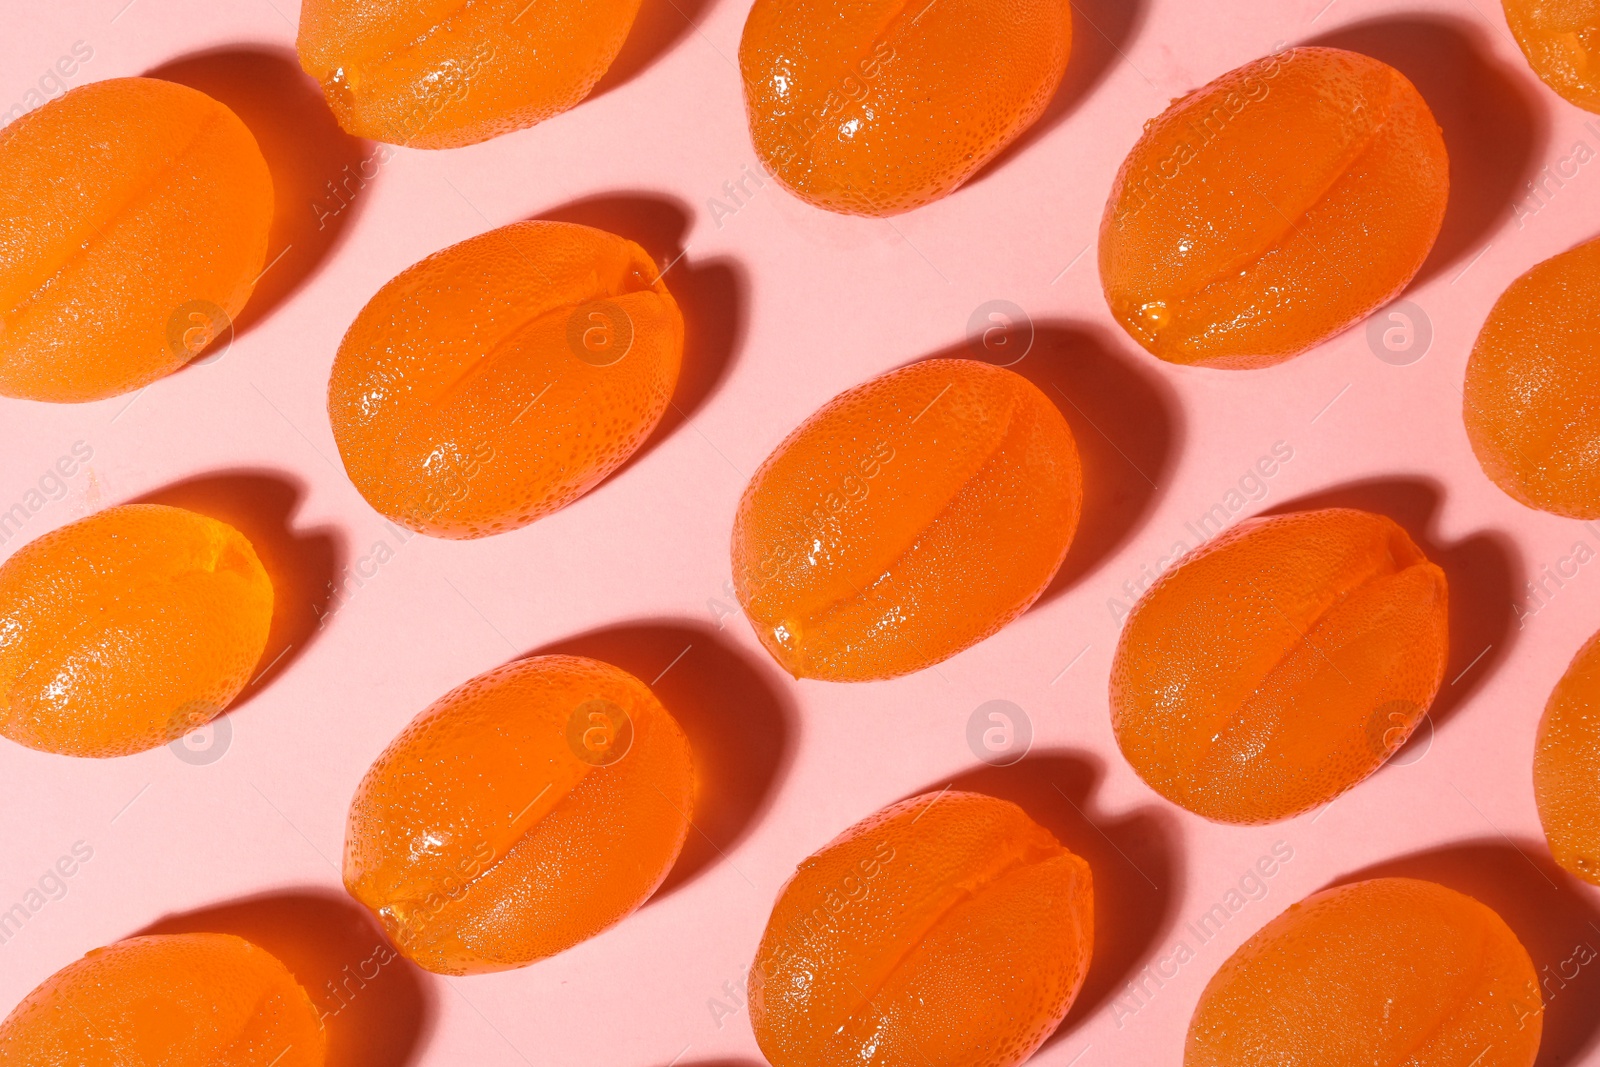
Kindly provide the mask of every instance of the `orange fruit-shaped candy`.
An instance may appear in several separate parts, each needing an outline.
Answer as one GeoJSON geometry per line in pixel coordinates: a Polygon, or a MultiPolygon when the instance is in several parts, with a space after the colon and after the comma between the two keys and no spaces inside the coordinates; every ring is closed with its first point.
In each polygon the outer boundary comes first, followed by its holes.
{"type": "Polygon", "coordinates": [[[1470,355],[1465,379],[1463,413],[1469,439],[1483,471],[1511,497],[1531,507],[1571,517],[1590,519],[1600,517],[1600,425],[1600,372],[1592,356],[1600,340],[1600,243],[1597,239],[1542,262],[1513,282],[1492,308],[1470,355]]]}
{"type": "Polygon", "coordinates": [[[625,461],[647,438],[668,406],[681,366],[684,329],[681,313],[648,255],[636,244],[606,232],[574,224],[535,221],[508,225],[437,252],[389,281],[365,306],[344,338],[333,366],[328,405],[334,434],[350,478],[371,505],[387,517],[420,532],[451,538],[474,538],[521,527],[577,499],[625,461]]]}
{"type": "Polygon", "coordinates": [[[1084,981],[1092,952],[1093,894],[1090,867],[1013,804],[980,794],[948,791],[898,803],[857,824],[803,862],[782,890],[765,930],[749,980],[750,1017],[763,1055],[775,1067],[857,1063],[886,1067],[1010,1067],[1027,1059],[1063,1019],[1084,981]]]}
{"type": "Polygon", "coordinates": [[[1595,635],[1576,656],[1551,695],[1539,727],[1534,763],[1534,786],[1541,822],[1554,858],[1563,867],[1585,880],[1600,886],[1600,635],[1595,635]]]}
{"type": "Polygon", "coordinates": [[[744,28],[739,54],[752,139],[763,164],[792,192],[819,208],[880,217],[910,210],[953,192],[1040,117],[1061,81],[1071,49],[1071,4],[1056,0],[923,0],[910,4],[832,0],[755,0],[744,28]]]}
{"type": "Polygon", "coordinates": [[[617,923],[641,905],[665,879],[686,838],[696,788],[691,752],[683,730],[643,683],[616,667],[579,656],[547,656],[517,661],[474,678],[443,697],[414,720],[368,771],[352,801],[347,828],[343,878],[350,893],[372,910],[401,951],[424,968],[447,975],[518,968],[562,951],[617,923]]]}
{"type": "Polygon", "coordinates": [[[228,327],[243,307],[263,269],[274,208],[271,174],[252,134],[229,108],[194,89],[152,78],[119,78],[78,87],[0,130],[0,395],[57,402],[92,401],[136,389],[181,367],[228,327]]]}
{"type": "Polygon", "coordinates": [[[1500,916],[1477,900],[1432,882],[1403,878],[1381,878],[1327,889],[1291,906],[1243,944],[1208,982],[1190,1023],[1183,1067],[1279,1067],[1290,1064],[1332,1067],[1532,1067],[1542,1034],[1542,1000],[1529,954],[1500,916]]]}
{"type": "Polygon", "coordinates": [[[1600,7],[1591,0],[1504,0],[1503,5],[1508,24],[1534,72],[1552,89],[1573,104],[1590,111],[1600,112],[1600,7]]]}
{"type": "Polygon", "coordinates": [[[532,7],[527,0],[426,0],[417,4],[392,0],[304,0],[296,43],[301,65],[320,85],[341,126],[354,135],[428,150],[460,147],[533,125],[570,108],[586,97],[615,59],[635,19],[641,0],[558,0],[532,7]]]}
{"type": "Polygon", "coordinates": [[[206,723],[227,707],[250,679],[266,643],[273,613],[273,586],[250,542],[231,525],[185,510],[153,503],[109,508],[27,543],[0,568],[0,733],[28,747],[66,755],[100,757],[126,755],[165,744],[206,723]]]}
{"type": "Polygon", "coordinates": [[[1247,64],[1181,99],[1148,125],[1118,174],[1102,221],[1099,257],[1102,284],[1113,315],[1142,347],[1168,362],[1235,368],[1261,367],[1290,358],[1332,337],[1399,294],[1423,264],[1441,228],[1448,196],[1449,168],[1443,136],[1423,98],[1403,75],[1382,62],[1351,52],[1326,48],[1297,48],[1247,64]]]}
{"type": "Polygon", "coordinates": [[[1060,565],[1076,530],[1082,499],[1081,466],[1072,433],[1058,410],[1034,385],[1012,372],[975,361],[937,358],[891,372],[836,397],[796,429],[758,469],[739,504],[731,543],[735,591],[763,644],[791,675],[840,681],[888,678],[935,664],[991,635],[1021,613],[1043,592],[1060,565]]]}
{"type": "Polygon", "coordinates": [[[1246,824],[1284,819],[1328,801],[1371,774],[1408,738],[1440,687],[1447,657],[1447,592],[1445,576],[1391,519],[1355,509],[1327,509],[1243,522],[1187,557],[1155,583],[1129,614],[1114,658],[1110,687],[1112,722],[1122,752],[1145,782],[1172,802],[1213,820],[1246,824]]]}
{"type": "Polygon", "coordinates": [[[319,1015],[305,991],[280,961],[254,944],[229,934],[193,933],[131,938],[93,951],[40,984],[0,1025],[0,1065],[7,1067],[128,1067],[135,1064],[170,1067],[322,1067],[327,1043],[319,1015]]]}

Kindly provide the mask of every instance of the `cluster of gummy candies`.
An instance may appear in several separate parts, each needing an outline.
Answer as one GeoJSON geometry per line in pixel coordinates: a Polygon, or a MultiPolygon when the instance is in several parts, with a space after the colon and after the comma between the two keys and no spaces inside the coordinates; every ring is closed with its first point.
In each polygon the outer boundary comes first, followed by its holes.
{"type": "MultiPolygon", "coordinates": [[[[926,668],[995,633],[1038,598],[1068,554],[1083,504],[1081,461],[1068,423],[1037,388],[1013,372],[975,361],[936,358],[883,375],[837,397],[790,434],[749,482],[731,535],[735,591],[764,646],[791,675],[844,682],[891,678],[926,668]]],[[[1259,369],[1315,347],[1398,295],[1429,255],[1447,208],[1449,162],[1428,102],[1392,67],[1352,51],[1297,47],[1230,71],[1148,122],[1111,189],[1100,234],[1099,268],[1110,311],[1142,348],[1171,363],[1259,369]]],[[[584,226],[538,221],[502,227],[434,254],[382,286],[346,332],[330,373],[328,412],[348,477],[384,517],[439,538],[477,538],[520,527],[573,502],[628,459],[663,417],[684,357],[684,318],[651,258],[629,239],[584,226]]],[[[659,887],[684,845],[697,785],[689,739],[648,686],[613,665],[582,657],[544,655],[470,679],[419,715],[366,773],[349,810],[343,881],[408,959],[442,975],[521,967],[565,950],[626,917],[659,887]]],[[[1208,819],[1240,824],[1279,821],[1327,802],[1375,771],[1409,736],[1440,688],[1448,645],[1446,576],[1389,517],[1334,508],[1247,521],[1192,553],[1151,587],[1125,622],[1109,685],[1114,734],[1129,764],[1162,796],[1208,819]]],[[[866,818],[802,863],[777,900],[749,977],[751,1020],[762,1051],[776,1067],[1011,1067],[1038,1049],[1071,1007],[1094,955],[1090,866],[1013,804],[968,791],[908,799],[866,818]]],[[[269,169],[244,122],[202,92],[159,80],[127,77],[81,87],[0,130],[0,395],[83,402],[147,386],[203,349],[168,336],[173,308],[238,315],[262,269],[273,206],[269,169]]],[[[1058,0],[946,0],[925,4],[754,0],[739,49],[751,135],[764,166],[793,194],[828,210],[878,217],[919,207],[956,189],[1037,119],[1063,76],[1071,46],[1071,6],[1058,0]]],[[[170,742],[223,711],[255,671],[274,610],[273,581],[248,540],[226,523],[176,507],[113,506],[25,545],[0,568],[0,734],[35,749],[81,757],[117,757],[170,742]]],[[[1531,1065],[1540,1046],[1540,994],[1528,953],[1497,913],[1431,881],[1384,877],[1318,892],[1263,927],[1209,981],[1189,1028],[1186,1065],[1531,1065]]],[[[393,144],[446,149],[532,125],[581,101],[618,54],[640,0],[476,2],[446,10],[371,0],[306,0],[297,51],[346,131],[393,144]]],[[[238,936],[192,934],[133,938],[93,952],[46,980],[0,1026],[0,1064],[319,1065],[327,1042],[311,1000],[280,961],[238,936]]],[[[1491,311],[1468,363],[1463,417],[1482,469],[1515,500],[1564,516],[1600,518],[1600,241],[1543,262],[1514,283],[1491,311]]],[[[1556,687],[1541,722],[1533,778],[1549,848],[1562,867],[1600,885],[1600,644],[1591,641],[1556,687]]],[[[1505,0],[1508,20],[1539,76],[1576,105],[1600,111],[1593,5],[1505,0]]]]}

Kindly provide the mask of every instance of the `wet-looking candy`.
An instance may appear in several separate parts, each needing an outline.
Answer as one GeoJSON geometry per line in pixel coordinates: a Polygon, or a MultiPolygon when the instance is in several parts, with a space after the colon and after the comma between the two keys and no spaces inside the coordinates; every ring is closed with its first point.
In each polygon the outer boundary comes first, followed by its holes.
{"type": "Polygon", "coordinates": [[[502,227],[440,251],[396,276],[369,301],[345,335],[332,368],[328,405],[335,439],[351,481],[376,511],[416,531],[447,538],[476,538],[521,527],[574,501],[623,463],[648,438],[667,408],[678,378],[684,343],[683,317],[647,253],[633,242],[591,227],[535,220],[502,227]]]}
{"type": "Polygon", "coordinates": [[[1354,1067],[1532,1067],[1542,1035],[1543,1003],[1530,955],[1500,916],[1478,901],[1436,883],[1406,878],[1381,878],[1327,889],[1291,906],[1244,943],[1208,982],[1190,1022],[1183,1067],[1282,1067],[1287,1064],[1354,1067]]]}
{"type": "Polygon", "coordinates": [[[253,135],[229,108],[192,88],[150,78],[119,78],[78,87],[0,130],[0,395],[61,403],[97,400],[137,389],[181,367],[231,327],[263,271],[274,208],[272,177],[253,135]]]}
{"type": "Polygon", "coordinates": [[[1600,6],[1592,0],[1503,0],[1507,22],[1534,72],[1552,89],[1573,104],[1593,112],[1600,111],[1600,6]]]}
{"type": "Polygon", "coordinates": [[[1423,265],[1441,228],[1448,196],[1449,168],[1444,139],[1426,103],[1402,73],[1365,55],[1329,48],[1296,48],[1244,65],[1181,99],[1150,123],[1124,162],[1107,203],[1100,232],[1099,265],[1105,296],[1116,319],[1143,348],[1169,362],[1231,368],[1260,367],[1288,359],[1339,333],[1398,294],[1423,265]]]}
{"type": "Polygon", "coordinates": [[[244,939],[226,934],[192,933],[131,938],[93,951],[51,976],[24,999],[0,1026],[0,1063],[8,1067],[127,1067],[134,1064],[179,1067],[322,1067],[327,1042],[318,1009],[280,960],[244,939]]]}
{"type": "Polygon", "coordinates": [[[346,837],[343,880],[353,897],[372,910],[400,951],[429,971],[457,975],[515,968],[553,955],[606,929],[640,906],[665,879],[686,838],[696,792],[690,745],[681,728],[643,683],[613,665],[575,656],[546,656],[517,661],[469,680],[422,713],[394,740],[364,776],[350,808],[346,837]]]}
{"type": "Polygon", "coordinates": [[[1538,730],[1533,775],[1540,819],[1552,854],[1560,865],[1586,881],[1600,885],[1600,635],[1596,635],[1579,652],[1551,694],[1538,730]]]}
{"type": "Polygon", "coordinates": [[[1012,1067],[1028,1058],[1064,1018],[1088,973],[1093,941],[1093,893],[1090,867],[1015,805],[983,794],[946,790],[894,804],[854,826],[802,863],[780,893],[763,936],[748,984],[751,1019],[762,1053],[774,1067],[856,1063],[887,1067],[1012,1067]]]}
{"type": "Polygon", "coordinates": [[[1113,728],[1121,751],[1144,780],[1172,802],[1213,820],[1237,823],[1275,822],[1327,802],[1372,773],[1411,735],[1442,683],[1448,650],[1446,578],[1396,523],[1380,514],[1337,508],[1245,521],[1202,547],[1159,578],[1129,614],[1114,658],[1110,689],[1113,728]]]}
{"type": "Polygon", "coordinates": [[[893,677],[933,665],[993,634],[1024,611],[1047,588],[1073,540],[1082,504],[1082,473],[1074,436],[1060,412],[1036,386],[1012,371],[969,360],[936,358],[894,371],[838,396],[804,422],[771,454],[751,480],[739,505],[731,544],[735,592],[764,645],[787,671],[796,676],[848,682],[893,677]]]}
{"type": "Polygon", "coordinates": [[[111,757],[142,751],[174,740],[218,715],[248,683],[265,648],[274,611],[272,583],[249,540],[228,524],[179,508],[149,503],[112,507],[45,535],[19,549],[0,569],[0,728],[0,734],[29,747],[72,756],[111,757]]]}

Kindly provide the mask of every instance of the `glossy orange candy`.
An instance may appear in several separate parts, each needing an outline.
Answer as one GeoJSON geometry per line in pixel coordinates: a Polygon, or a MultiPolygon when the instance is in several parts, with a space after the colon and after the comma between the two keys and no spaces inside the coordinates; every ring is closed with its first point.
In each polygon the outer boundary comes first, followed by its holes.
{"type": "Polygon", "coordinates": [[[322,1067],[327,1042],[319,1016],[307,994],[281,962],[253,944],[230,934],[193,933],[131,938],[91,952],[41,983],[0,1025],[0,1065],[7,1067],[223,1067],[322,1067]]]}
{"type": "Polygon", "coordinates": [[[843,3],[838,0],[754,0],[738,52],[752,138],[761,161],[786,188],[808,202],[833,211],[872,216],[895,215],[943,197],[969,179],[1040,117],[1060,83],[1072,47],[1071,5],[1057,0],[917,0],[913,3],[843,3]]]}
{"type": "Polygon", "coordinates": [[[1600,7],[1590,0],[1502,0],[1507,22],[1533,70],[1545,84],[1573,104],[1593,112],[1600,112],[1600,7]]]}
{"type": "Polygon", "coordinates": [[[1084,980],[1092,953],[1093,893],[1090,868],[1014,804],[976,793],[945,791],[894,804],[848,830],[803,863],[782,890],[761,941],[749,982],[750,1017],[762,1052],[773,1067],[860,1063],[884,1067],[1010,1067],[1027,1059],[1064,1018],[1084,980]]]}
{"type": "Polygon", "coordinates": [[[1148,125],[1118,174],[1102,220],[1099,268],[1106,298],[1117,321],[1149,352],[1169,362],[1231,368],[1261,367],[1293,357],[1341,332],[1397,295],[1420,269],[1440,231],[1448,197],[1449,165],[1441,132],[1422,97],[1400,72],[1364,55],[1328,48],[1296,48],[1244,65],[1180,100],[1148,125]]]}
{"type": "Polygon", "coordinates": [[[1540,818],[1552,855],[1561,866],[1588,882],[1600,885],[1600,635],[1596,635],[1580,650],[1551,694],[1538,730],[1533,776],[1540,818]]]}
{"type": "Polygon", "coordinates": [[[1484,472],[1511,497],[1531,507],[1575,518],[1600,518],[1600,373],[1593,356],[1600,343],[1600,240],[1595,240],[1544,261],[1517,279],[1496,302],[1476,341],[1466,369],[1463,414],[1470,442],[1484,472]]]}
{"type": "Polygon", "coordinates": [[[562,951],[612,926],[640,906],[664,880],[685,841],[696,788],[690,746],[680,727],[645,685],[617,667],[576,656],[547,656],[517,661],[474,678],[443,697],[411,723],[369,770],[352,801],[347,828],[343,881],[353,897],[372,910],[401,952],[429,971],[459,975],[520,967],[562,951]]]}
{"type": "Polygon", "coordinates": [[[333,366],[328,403],[335,438],[351,480],[376,511],[412,529],[446,538],[476,538],[521,527],[577,499],[619,466],[645,441],[666,410],[680,373],[684,331],[682,315],[648,255],[637,244],[603,231],[574,224],[534,221],[502,227],[435,253],[388,282],[365,306],[344,338],[333,366]]]}
{"type": "Polygon", "coordinates": [[[1432,882],[1403,878],[1383,878],[1331,888],[1293,905],[1250,938],[1209,981],[1191,1020],[1183,1067],[1279,1067],[1286,1064],[1315,1064],[1322,1067],[1532,1067],[1542,1034],[1542,1000],[1530,955],[1498,914],[1476,900],[1432,882]]]}
{"type": "Polygon", "coordinates": [[[104,757],[133,754],[172,741],[221,713],[250,680],[266,643],[275,602],[271,581],[247,538],[225,523],[175,507],[143,504],[109,508],[39,538],[18,550],[0,570],[0,734],[28,747],[66,755],[104,757]]]}
{"type": "Polygon", "coordinates": [[[617,56],[638,12],[640,0],[555,0],[535,6],[524,0],[421,0],[304,0],[296,43],[301,65],[320,85],[342,128],[360,137],[419,148],[438,149],[467,145],[533,125],[570,108],[586,97],[617,56]]]}
{"type": "Polygon", "coordinates": [[[888,373],[835,398],[795,430],[759,468],[740,501],[732,537],[735,592],[767,650],[795,677],[853,681],[895,677],[937,663],[993,634],[1024,611],[1046,589],[1072,542],[1081,510],[1082,478],[1078,452],[1069,426],[1047,396],[1014,372],[970,360],[936,358],[888,373]]]}
{"type": "Polygon", "coordinates": [[[1235,824],[1282,820],[1331,800],[1373,772],[1409,737],[1441,685],[1447,656],[1447,590],[1444,572],[1428,560],[1400,527],[1384,516],[1348,509],[1326,509],[1243,522],[1197,550],[1156,582],[1128,616],[1114,659],[1110,689],[1113,728],[1122,752],[1143,779],[1171,802],[1211,819],[1235,824]]]}
{"type": "Polygon", "coordinates": [[[0,395],[56,402],[92,401],[136,389],[178,369],[227,328],[243,307],[263,269],[274,208],[271,174],[252,134],[227,106],[193,89],[152,78],[119,78],[78,87],[0,130],[0,395]]]}

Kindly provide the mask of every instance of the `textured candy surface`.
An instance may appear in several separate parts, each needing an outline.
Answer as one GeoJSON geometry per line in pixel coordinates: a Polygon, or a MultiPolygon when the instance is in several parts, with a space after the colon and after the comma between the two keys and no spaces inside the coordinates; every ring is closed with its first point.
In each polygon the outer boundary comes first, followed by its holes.
{"type": "Polygon", "coordinates": [[[745,25],[739,53],[752,139],[763,163],[789,191],[822,208],[877,217],[907,211],[948,194],[977,172],[1041,116],[1062,78],[1071,49],[1071,5],[1057,0],[955,0],[849,3],[833,0],[755,0],[745,25]]]}
{"type": "Polygon", "coordinates": [[[301,66],[318,81],[342,128],[358,136],[417,148],[440,149],[471,144],[536,124],[573,106],[586,97],[617,56],[637,14],[640,0],[555,0],[532,7],[526,0],[422,0],[306,0],[302,7],[297,43],[301,66]]]}
{"type": "Polygon", "coordinates": [[[1447,656],[1447,591],[1444,571],[1426,559],[1404,530],[1384,516],[1348,509],[1329,509],[1244,521],[1198,550],[1160,578],[1129,613],[1114,660],[1110,689],[1113,727],[1123,754],[1146,782],[1173,802],[1213,820],[1240,823],[1277,821],[1329,801],[1373,772],[1410,736],[1441,684],[1447,656]]]}
{"type": "Polygon", "coordinates": [[[232,935],[200,933],[132,938],[93,951],[40,984],[0,1025],[0,1064],[4,1067],[128,1067],[135,1064],[168,1067],[322,1067],[326,1041],[318,1010],[281,961],[249,942],[232,935]]]}
{"type": "Polygon", "coordinates": [[[230,109],[196,90],[152,78],[120,78],[80,86],[0,130],[0,395],[57,402],[93,401],[136,389],[177,369],[198,353],[239,314],[263,270],[274,207],[271,175],[253,136],[230,109]]]}
{"type": "Polygon", "coordinates": [[[1600,4],[1593,0],[1502,0],[1507,22],[1534,72],[1552,89],[1573,104],[1591,111],[1600,111],[1600,26],[1600,4]]]}
{"type": "Polygon", "coordinates": [[[1405,878],[1383,878],[1327,889],[1292,906],[1249,939],[1209,981],[1191,1020],[1184,1059],[1187,1067],[1531,1067],[1537,1055],[1542,1031],[1542,1002],[1532,961],[1514,933],[1494,911],[1473,899],[1435,883],[1405,878]]]}
{"type": "Polygon", "coordinates": [[[1093,893],[1090,868],[1015,805],[982,794],[949,791],[900,802],[859,823],[802,863],[780,894],[763,937],[749,982],[751,1020],[762,1052],[775,1067],[862,1063],[885,1067],[1008,1067],[1026,1060],[1065,1016],[1083,983],[1092,953],[1093,893]]]}
{"type": "Polygon", "coordinates": [[[1043,592],[1059,567],[1075,533],[1082,502],[1082,472],[1072,432],[1056,407],[1034,385],[1011,371],[970,360],[936,359],[893,371],[836,397],[794,431],[760,467],[741,499],[733,533],[732,558],[736,593],[763,643],[783,667],[795,676],[848,681],[891,677],[922,669],[988,637],[1021,613],[1043,592]]]}
{"type": "Polygon", "coordinates": [[[466,974],[519,967],[567,949],[616,923],[641,905],[665,879],[686,838],[695,795],[695,776],[688,741],[676,722],[641,681],[608,664],[571,655],[522,659],[474,678],[437,701],[393,741],[364,777],[349,811],[343,877],[351,894],[373,911],[402,953],[432,972],[466,974]]]}
{"type": "Polygon", "coordinates": [[[1593,360],[1600,336],[1600,241],[1592,241],[1542,262],[1513,282],[1493,307],[1472,350],[1465,377],[1463,415],[1470,442],[1484,472],[1509,495],[1528,506],[1576,518],[1600,518],[1600,373],[1593,360]]]}
{"type": "Polygon", "coordinates": [[[1553,856],[1560,865],[1588,882],[1600,885],[1600,634],[1580,650],[1552,693],[1539,726],[1534,764],[1534,784],[1541,822],[1553,856]]]}
{"type": "Polygon", "coordinates": [[[1292,357],[1335,335],[1397,295],[1421,267],[1441,229],[1448,195],[1449,166],[1442,134],[1422,97],[1400,72],[1364,55],[1330,48],[1295,48],[1240,67],[1179,101],[1150,123],[1120,169],[1102,220],[1099,259],[1104,294],[1117,321],[1148,351],[1169,362],[1236,368],[1262,367],[1292,357]]]}
{"type": "Polygon", "coordinates": [[[29,747],[67,755],[109,757],[144,751],[179,737],[221,713],[251,678],[268,638],[274,603],[272,583],[248,540],[230,525],[181,509],[152,503],[109,508],[26,544],[0,567],[0,734],[29,747]]]}
{"type": "Polygon", "coordinates": [[[571,503],[625,461],[656,427],[672,396],[682,360],[684,328],[680,311],[645,251],[631,241],[582,225],[535,221],[506,226],[445,249],[409,268],[384,286],[361,311],[339,348],[329,386],[329,410],[336,441],[353,484],[377,511],[409,528],[440,537],[473,538],[515,529],[571,503]]]}

